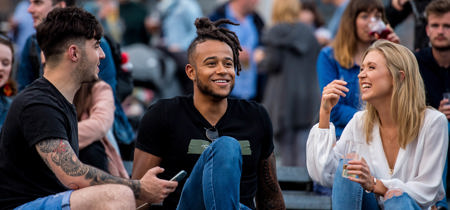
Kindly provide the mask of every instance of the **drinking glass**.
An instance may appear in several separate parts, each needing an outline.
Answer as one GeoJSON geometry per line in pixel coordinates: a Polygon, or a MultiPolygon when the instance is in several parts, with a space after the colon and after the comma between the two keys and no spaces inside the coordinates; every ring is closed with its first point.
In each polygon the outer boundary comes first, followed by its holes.
{"type": "Polygon", "coordinates": [[[357,175],[349,174],[348,175],[348,171],[347,167],[349,164],[348,162],[352,160],[361,160],[360,149],[361,151],[362,144],[363,143],[352,140],[347,140],[345,145],[343,163],[343,169],[342,176],[346,178],[351,177],[355,177],[355,179],[357,175]]]}

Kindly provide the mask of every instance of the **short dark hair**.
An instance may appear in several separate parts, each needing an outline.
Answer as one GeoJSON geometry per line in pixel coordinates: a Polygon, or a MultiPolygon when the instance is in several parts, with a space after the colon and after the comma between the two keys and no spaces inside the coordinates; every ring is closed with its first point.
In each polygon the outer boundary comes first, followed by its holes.
{"type": "Polygon", "coordinates": [[[204,42],[208,40],[215,40],[223,42],[230,46],[233,52],[233,61],[236,71],[238,75],[241,70],[241,66],[239,60],[239,51],[242,51],[239,40],[236,34],[230,30],[224,27],[218,27],[223,24],[240,25],[235,23],[234,23],[227,19],[221,19],[213,22],[209,19],[205,17],[200,18],[196,18],[195,25],[197,29],[197,36],[191,43],[188,49],[188,55],[189,63],[193,63],[194,61],[192,56],[194,52],[197,45],[204,42]]]}
{"type": "Polygon", "coordinates": [[[56,8],[49,13],[42,23],[37,26],[36,31],[36,36],[38,43],[44,54],[47,61],[51,60],[53,56],[60,54],[71,44],[86,40],[93,39],[99,40],[103,35],[103,28],[93,15],[80,8],[74,7],[68,7],[66,8],[56,8]]]}
{"type": "Polygon", "coordinates": [[[439,16],[443,15],[448,12],[450,12],[450,0],[435,0],[433,1],[432,1],[427,5],[425,10],[425,14],[428,19],[429,14],[434,14],[439,16]]]}
{"type": "Polygon", "coordinates": [[[65,2],[67,7],[74,6],[75,6],[75,4],[76,0],[52,0],[52,3],[53,5],[60,2],[65,2]]]}

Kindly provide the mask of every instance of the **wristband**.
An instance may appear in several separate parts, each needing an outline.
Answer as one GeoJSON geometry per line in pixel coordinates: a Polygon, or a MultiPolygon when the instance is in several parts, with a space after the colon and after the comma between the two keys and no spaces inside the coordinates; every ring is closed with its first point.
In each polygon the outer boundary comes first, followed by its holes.
{"type": "Polygon", "coordinates": [[[373,183],[374,181],[373,187],[370,191],[366,190],[364,191],[367,193],[373,193],[375,188],[376,182],[377,184],[377,180],[374,176],[373,178],[373,183]]]}

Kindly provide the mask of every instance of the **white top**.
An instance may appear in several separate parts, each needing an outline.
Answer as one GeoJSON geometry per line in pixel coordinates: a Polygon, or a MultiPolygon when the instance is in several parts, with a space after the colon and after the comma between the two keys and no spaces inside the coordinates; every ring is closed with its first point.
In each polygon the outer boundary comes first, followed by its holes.
{"type": "MultiPolygon", "coordinates": [[[[325,186],[332,186],[335,172],[340,158],[343,154],[346,140],[359,141],[364,143],[360,151],[361,155],[367,162],[373,176],[382,182],[389,189],[398,188],[407,193],[425,210],[443,198],[445,194],[442,182],[442,175],[447,155],[448,139],[447,119],[441,112],[428,108],[425,112],[425,117],[418,136],[415,140],[408,144],[405,149],[400,148],[392,175],[383,149],[379,129],[379,124],[375,123],[372,134],[372,142],[369,144],[366,143],[363,131],[363,117],[366,111],[361,111],[357,112],[345,128],[341,136],[340,140],[336,142],[335,130],[334,125],[330,123],[330,129],[320,129],[317,124],[311,129],[307,143],[307,167],[309,174],[313,180],[325,186]]],[[[383,199],[381,196],[377,196],[378,201],[382,205],[383,199]]]]}

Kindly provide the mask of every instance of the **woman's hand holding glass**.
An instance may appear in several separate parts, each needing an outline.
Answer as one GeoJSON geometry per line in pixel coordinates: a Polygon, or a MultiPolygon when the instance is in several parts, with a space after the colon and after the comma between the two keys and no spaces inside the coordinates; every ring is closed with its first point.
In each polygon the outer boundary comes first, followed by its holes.
{"type": "Polygon", "coordinates": [[[359,160],[357,159],[353,159],[349,161],[348,160],[347,170],[347,174],[349,175],[347,178],[350,180],[358,183],[361,184],[362,188],[368,191],[373,192],[375,185],[373,176],[372,176],[369,168],[367,163],[364,158],[360,158],[359,160]],[[350,176],[351,175],[356,175],[354,176],[350,176]]]}

